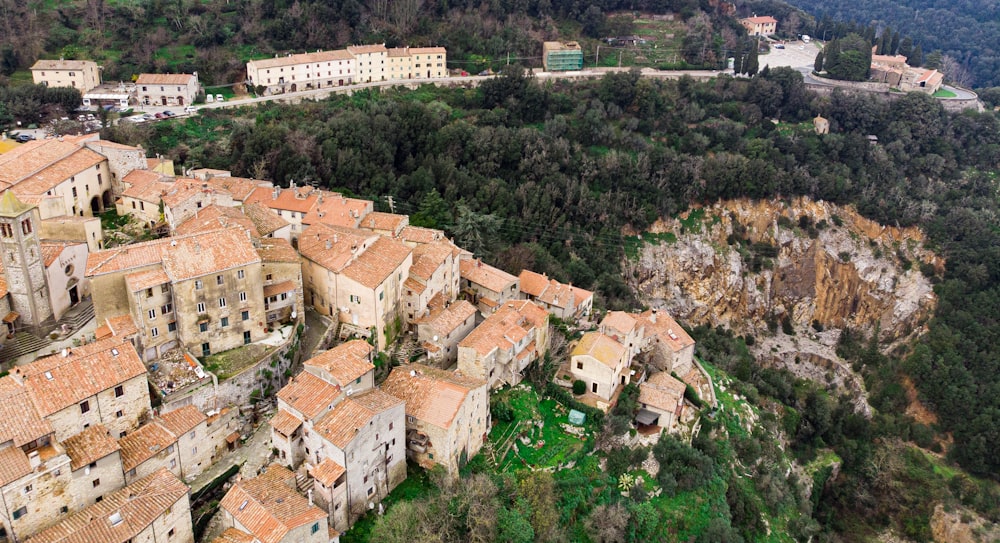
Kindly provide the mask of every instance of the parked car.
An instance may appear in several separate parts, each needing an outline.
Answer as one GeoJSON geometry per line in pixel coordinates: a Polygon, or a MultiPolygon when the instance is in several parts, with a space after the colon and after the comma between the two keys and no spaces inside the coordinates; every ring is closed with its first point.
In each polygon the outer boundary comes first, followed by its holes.
{"type": "Polygon", "coordinates": [[[195,113],[197,112],[197,108],[193,106],[187,106],[184,108],[184,112],[190,114],[195,113]]]}
{"type": "Polygon", "coordinates": [[[785,45],[780,43],[779,43],[774,46],[777,49],[785,49],[785,45]]]}
{"type": "Polygon", "coordinates": [[[26,133],[22,133],[17,135],[15,139],[17,142],[24,143],[31,141],[36,139],[33,134],[26,133]]]}
{"type": "Polygon", "coordinates": [[[162,113],[167,117],[171,117],[176,116],[176,114],[169,110],[167,110],[162,113]]]}
{"type": "Polygon", "coordinates": [[[161,112],[159,112],[155,114],[155,118],[157,119],[161,119],[168,118],[166,117],[168,116],[161,112]]]}
{"type": "Polygon", "coordinates": [[[215,100],[218,102],[223,102],[225,99],[223,95],[221,94],[216,94],[215,96],[215,100]]]}

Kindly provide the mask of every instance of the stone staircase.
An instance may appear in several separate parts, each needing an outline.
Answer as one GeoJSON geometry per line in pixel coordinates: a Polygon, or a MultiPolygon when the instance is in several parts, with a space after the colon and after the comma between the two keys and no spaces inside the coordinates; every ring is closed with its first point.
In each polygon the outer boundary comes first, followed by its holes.
{"type": "Polygon", "coordinates": [[[90,321],[95,315],[94,307],[91,299],[85,299],[67,311],[63,316],[58,323],[57,329],[64,325],[68,327],[71,333],[75,332],[80,329],[90,321]]]}
{"type": "Polygon", "coordinates": [[[295,472],[296,488],[299,493],[305,495],[308,490],[312,488],[312,482],[308,475],[301,470],[295,472]]]}
{"type": "Polygon", "coordinates": [[[10,362],[21,356],[39,351],[52,343],[49,339],[36,336],[26,332],[19,332],[12,338],[7,340],[0,352],[0,364],[5,364],[10,362]]]}

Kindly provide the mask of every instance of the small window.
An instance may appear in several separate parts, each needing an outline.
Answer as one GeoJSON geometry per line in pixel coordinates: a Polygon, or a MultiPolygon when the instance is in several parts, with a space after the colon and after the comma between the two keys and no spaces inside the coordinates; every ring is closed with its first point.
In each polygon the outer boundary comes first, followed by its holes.
{"type": "Polygon", "coordinates": [[[123,410],[118,410],[115,415],[117,419],[118,418],[121,418],[123,415],[123,410]]]}
{"type": "Polygon", "coordinates": [[[216,279],[217,281],[217,285],[223,285],[224,283],[224,279],[222,275],[218,275],[216,279]]]}
{"type": "Polygon", "coordinates": [[[222,317],[221,320],[221,327],[228,327],[229,325],[229,318],[227,317],[222,317]]]}
{"type": "Polygon", "coordinates": [[[239,300],[242,302],[246,302],[247,300],[247,295],[245,291],[239,293],[239,300]]]}
{"type": "Polygon", "coordinates": [[[241,269],[237,271],[237,275],[238,279],[243,279],[245,276],[245,271],[241,269]]]}
{"type": "Polygon", "coordinates": [[[244,331],[243,336],[244,341],[244,345],[250,344],[251,342],[251,335],[250,331],[244,331]]]}
{"type": "Polygon", "coordinates": [[[393,430],[394,424],[395,423],[391,422],[390,421],[389,428],[390,431],[393,430]]]}
{"type": "Polygon", "coordinates": [[[203,282],[200,280],[195,280],[195,289],[197,290],[201,290],[203,287],[203,282]]]}
{"type": "Polygon", "coordinates": [[[314,534],[318,532],[319,530],[319,523],[314,523],[311,529],[311,533],[314,534]]]}
{"type": "Polygon", "coordinates": [[[177,328],[176,322],[171,322],[169,323],[168,324],[168,331],[171,332],[175,332],[177,328]]]}
{"type": "Polygon", "coordinates": [[[205,307],[205,303],[203,302],[198,302],[197,305],[197,312],[200,313],[204,313],[206,309],[205,307]]]}
{"type": "Polygon", "coordinates": [[[578,361],[576,365],[577,369],[583,370],[583,363],[582,361],[578,361]]]}
{"type": "Polygon", "coordinates": [[[267,274],[266,276],[266,280],[268,281],[272,280],[272,274],[267,274]]]}
{"type": "Polygon", "coordinates": [[[220,307],[224,309],[227,305],[226,298],[222,297],[223,298],[219,298],[218,302],[220,307]]]}
{"type": "Polygon", "coordinates": [[[92,487],[95,488],[99,486],[100,486],[100,479],[98,478],[99,479],[94,479],[92,482],[92,487]]]}
{"type": "Polygon", "coordinates": [[[136,468],[132,468],[134,469],[129,470],[127,475],[131,478],[136,476],[137,472],[136,473],[136,468]]]}
{"type": "Polygon", "coordinates": [[[91,469],[96,469],[97,465],[97,461],[90,463],[88,467],[91,469]]]}
{"type": "Polygon", "coordinates": [[[90,408],[89,403],[90,402],[85,400],[78,405],[80,405],[81,413],[85,413],[89,412],[90,408]]]}
{"type": "Polygon", "coordinates": [[[199,331],[203,333],[208,331],[208,323],[206,322],[202,322],[200,323],[199,324],[199,331]]]}
{"type": "Polygon", "coordinates": [[[26,515],[27,511],[26,506],[22,506],[22,507],[14,511],[12,515],[13,519],[16,520],[26,515]]]}
{"type": "Polygon", "coordinates": [[[120,397],[124,395],[124,390],[123,385],[119,385],[114,388],[115,397],[120,397]]]}
{"type": "Polygon", "coordinates": [[[176,468],[176,461],[175,459],[171,459],[170,464],[170,468],[172,469],[176,468]]]}
{"type": "Polygon", "coordinates": [[[166,314],[171,312],[172,310],[172,304],[169,303],[161,307],[161,314],[166,314]]]}
{"type": "Polygon", "coordinates": [[[155,320],[156,316],[156,311],[155,309],[152,309],[148,310],[148,318],[151,320],[155,320]]]}
{"type": "Polygon", "coordinates": [[[197,454],[197,447],[193,447],[191,451],[192,456],[197,454]]]}
{"type": "MultiPolygon", "coordinates": [[[[211,354],[211,352],[210,343],[207,342],[202,344],[202,352],[203,356],[207,356],[211,354]]],[[[246,332],[245,335],[250,333],[246,332]]]]}
{"type": "Polygon", "coordinates": [[[175,532],[174,528],[171,528],[168,532],[168,538],[172,538],[173,537],[175,532]]]}
{"type": "Polygon", "coordinates": [[[150,333],[151,337],[158,337],[158,328],[154,327],[150,329],[150,333]]]}
{"type": "Polygon", "coordinates": [[[248,320],[249,318],[249,312],[247,311],[242,311],[241,314],[241,320],[244,321],[248,320]]]}
{"type": "Polygon", "coordinates": [[[32,484],[31,486],[30,484],[25,486],[23,491],[25,495],[26,494],[30,493],[33,489],[32,484]]]}
{"type": "Polygon", "coordinates": [[[68,513],[68,506],[63,506],[61,507],[60,508],[60,512],[61,514],[65,514],[68,513]]]}

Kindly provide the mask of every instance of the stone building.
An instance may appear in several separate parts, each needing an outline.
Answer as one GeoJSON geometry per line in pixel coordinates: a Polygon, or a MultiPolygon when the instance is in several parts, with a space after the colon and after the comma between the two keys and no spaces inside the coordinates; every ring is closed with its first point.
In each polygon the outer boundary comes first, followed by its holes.
{"type": "Polygon", "coordinates": [[[36,206],[26,204],[20,201],[11,190],[7,190],[0,198],[0,251],[8,290],[11,300],[11,310],[19,314],[15,319],[28,326],[39,326],[54,315],[49,297],[43,258],[38,232],[39,219],[36,206]]]}
{"type": "Polygon", "coordinates": [[[507,302],[468,335],[458,346],[458,370],[468,376],[487,381],[491,389],[506,385],[516,385],[522,380],[524,371],[531,362],[544,356],[549,344],[548,325],[548,312],[529,301],[517,300],[507,302]]]}
{"type": "Polygon", "coordinates": [[[116,439],[111,436],[108,429],[103,424],[97,424],[86,429],[76,435],[64,440],[62,444],[71,460],[72,479],[70,489],[72,500],[71,510],[77,511],[101,501],[106,494],[116,491],[126,485],[121,456],[121,448],[116,439]]]}
{"type": "Polygon", "coordinates": [[[469,255],[446,239],[418,245],[412,249],[413,263],[410,268],[408,277],[404,283],[405,315],[407,323],[414,323],[418,320],[428,316],[431,311],[441,308],[458,297],[461,279],[460,264],[462,256],[469,255]]]}
{"type": "Polygon", "coordinates": [[[593,300],[593,293],[589,291],[570,285],[561,283],[544,275],[523,269],[519,276],[521,296],[538,304],[554,316],[566,320],[572,320],[588,316],[592,310],[593,300]]]}
{"type": "Polygon", "coordinates": [[[658,426],[669,432],[676,431],[676,424],[682,413],[684,402],[684,394],[686,387],[684,383],[670,375],[669,372],[662,371],[653,374],[639,386],[640,391],[638,400],[640,409],[635,419],[641,424],[658,426]]]}
{"type": "Polygon", "coordinates": [[[200,357],[224,351],[262,339],[267,333],[262,260],[247,232],[239,228],[229,228],[129,245],[93,253],[88,258],[87,276],[91,281],[97,320],[127,314],[132,317],[139,331],[143,358],[150,361],[171,348],[182,347],[200,357]]]}
{"type": "Polygon", "coordinates": [[[352,340],[341,344],[327,351],[317,354],[303,363],[303,370],[313,374],[327,382],[341,388],[347,394],[354,394],[364,392],[374,387],[374,367],[373,362],[376,350],[368,343],[362,340],[352,340]]]}
{"type": "Polygon", "coordinates": [[[623,345],[611,337],[599,332],[586,332],[571,353],[570,370],[574,380],[583,380],[587,385],[587,391],[608,402],[618,389],[631,381],[629,369],[631,361],[628,351],[623,345]]]}
{"type": "Polygon", "coordinates": [[[453,365],[458,360],[459,345],[475,328],[478,311],[473,305],[463,299],[450,304],[444,308],[435,310],[428,316],[416,321],[417,338],[423,348],[427,351],[428,359],[434,364],[442,368],[447,368],[453,365]]]}
{"type": "Polygon", "coordinates": [[[126,482],[130,484],[135,481],[163,469],[167,469],[174,475],[178,477],[182,476],[180,457],[177,447],[177,438],[158,421],[154,421],[144,425],[137,430],[122,437],[119,442],[121,448],[122,466],[125,473],[126,482]]]}
{"type": "Polygon", "coordinates": [[[252,535],[255,541],[270,543],[330,543],[331,537],[326,513],[295,490],[296,481],[295,474],[278,464],[270,464],[263,473],[254,478],[239,480],[226,494],[220,503],[224,526],[252,535]]]}
{"type": "Polygon", "coordinates": [[[168,106],[174,106],[181,107],[193,104],[200,90],[197,73],[191,74],[144,74],[139,75],[135,83],[138,97],[141,105],[168,106]]]}
{"type": "Polygon", "coordinates": [[[167,470],[160,470],[106,496],[102,501],[69,516],[50,528],[27,540],[31,543],[117,543],[162,542],[194,543],[188,487],[167,470]]]}
{"type": "Polygon", "coordinates": [[[85,60],[38,60],[31,68],[34,84],[40,84],[50,87],[69,87],[78,89],[83,94],[99,85],[101,81],[99,66],[94,62],[85,60]]]}
{"type": "Polygon", "coordinates": [[[460,264],[461,287],[463,296],[479,309],[484,318],[492,314],[507,301],[517,299],[520,292],[520,284],[518,278],[494,267],[484,264],[481,260],[463,259],[460,264]]]}
{"type": "Polygon", "coordinates": [[[356,81],[362,83],[383,81],[387,80],[388,74],[386,73],[388,52],[384,44],[377,44],[375,45],[369,45],[351,46],[347,47],[347,52],[354,57],[356,64],[356,81]]]}
{"type": "Polygon", "coordinates": [[[104,424],[113,436],[132,431],[151,414],[145,367],[132,345],[117,338],[110,338],[71,349],[65,349],[62,353],[38,359],[30,364],[15,367],[9,375],[28,390],[40,415],[51,424],[56,439],[64,440],[96,424],[104,424]]]}
{"type": "MultiPolygon", "coordinates": [[[[184,480],[191,480],[206,469],[211,466],[214,454],[221,444],[210,439],[213,434],[208,431],[208,417],[191,404],[161,415],[155,420],[175,437],[180,462],[181,476],[184,480]]],[[[226,437],[215,432],[216,440],[226,437]]]]}
{"type": "Polygon", "coordinates": [[[419,364],[411,364],[394,368],[383,385],[383,391],[405,401],[407,440],[407,455],[421,465],[428,468],[441,464],[453,478],[458,478],[458,470],[477,454],[486,440],[490,424],[488,387],[486,381],[466,377],[457,372],[446,371],[419,364]]]}
{"type": "Polygon", "coordinates": [[[354,82],[356,75],[356,61],[353,55],[344,50],[332,50],[282,56],[272,58],[248,61],[246,67],[248,84],[257,87],[264,87],[263,95],[270,95],[305,90],[348,85],[354,82]]]}
{"type": "Polygon", "coordinates": [[[64,137],[65,138],[31,141],[0,156],[0,188],[8,188],[16,193],[21,199],[30,199],[39,204],[41,219],[64,215],[93,216],[113,205],[114,197],[110,167],[106,157],[86,147],[80,138],[64,137]]]}

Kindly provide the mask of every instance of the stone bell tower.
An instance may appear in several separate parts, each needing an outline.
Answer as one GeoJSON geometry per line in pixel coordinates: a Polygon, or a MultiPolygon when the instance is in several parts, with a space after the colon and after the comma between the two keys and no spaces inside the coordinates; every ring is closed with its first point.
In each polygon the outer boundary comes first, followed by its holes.
{"type": "Polygon", "coordinates": [[[53,316],[48,290],[42,253],[38,235],[39,219],[36,206],[22,202],[8,189],[0,198],[0,253],[11,299],[12,310],[19,313],[22,324],[30,326],[37,326],[53,316]]]}

